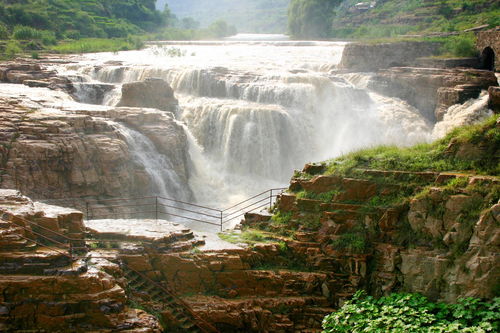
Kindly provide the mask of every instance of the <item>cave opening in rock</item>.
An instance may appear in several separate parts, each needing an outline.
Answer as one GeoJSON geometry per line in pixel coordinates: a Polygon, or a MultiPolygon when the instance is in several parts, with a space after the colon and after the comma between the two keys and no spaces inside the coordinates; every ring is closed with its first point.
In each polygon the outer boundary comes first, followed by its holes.
{"type": "Polygon", "coordinates": [[[484,69],[492,71],[495,69],[495,54],[492,48],[488,47],[486,47],[483,51],[481,56],[482,64],[482,69],[484,69]]]}

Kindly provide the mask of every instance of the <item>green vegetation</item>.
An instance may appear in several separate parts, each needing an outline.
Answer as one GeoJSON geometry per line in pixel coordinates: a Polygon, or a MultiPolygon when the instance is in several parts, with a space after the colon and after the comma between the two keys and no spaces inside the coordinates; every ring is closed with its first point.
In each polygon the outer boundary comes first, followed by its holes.
{"type": "Polygon", "coordinates": [[[143,44],[142,39],[138,38],[118,38],[112,39],[90,38],[86,38],[78,40],[64,41],[55,46],[51,47],[52,50],[58,53],[66,54],[71,53],[79,53],[102,52],[113,52],[129,50],[141,48],[143,44]]]}
{"type": "Polygon", "coordinates": [[[456,56],[470,56],[476,54],[473,47],[474,35],[466,34],[450,38],[434,37],[424,37],[436,33],[444,33],[459,32],[485,24],[494,27],[500,25],[500,2],[493,0],[470,0],[466,1],[452,0],[427,1],[421,0],[394,0],[376,1],[375,6],[371,7],[370,1],[362,2],[358,0],[292,0],[288,12],[288,30],[295,38],[341,38],[371,40],[385,39],[398,40],[411,38],[428,39],[440,41],[445,41],[444,54],[456,56]]]}
{"type": "Polygon", "coordinates": [[[416,332],[426,332],[473,332],[477,333],[496,332],[500,329],[500,297],[488,302],[473,298],[460,299],[456,304],[435,303],[418,294],[394,294],[376,299],[367,295],[362,291],[358,291],[351,300],[345,303],[340,310],[330,315],[326,316],[323,322],[324,333],[361,332],[416,332]]]}
{"type": "Polygon", "coordinates": [[[64,0],[24,0],[18,1],[0,0],[0,59],[9,59],[22,54],[33,54],[34,50],[39,57],[41,51],[47,51],[63,53],[76,53],[110,51],[118,51],[143,48],[145,38],[169,40],[174,39],[195,39],[218,38],[234,34],[236,29],[221,20],[214,22],[208,29],[196,30],[198,24],[192,19],[187,18],[182,20],[182,27],[175,27],[178,21],[170,12],[168,6],[161,12],[155,9],[155,0],[105,0],[101,1],[93,0],[80,1],[64,0]]]}
{"type": "Polygon", "coordinates": [[[236,232],[222,233],[217,234],[221,239],[234,244],[244,244],[253,245],[257,243],[276,242],[276,238],[272,235],[258,230],[246,229],[240,233],[236,232]]]}
{"type": "Polygon", "coordinates": [[[197,29],[198,25],[202,27],[209,27],[215,20],[223,20],[236,27],[238,31],[249,33],[284,33],[286,30],[286,11],[290,0],[167,0],[160,0],[157,7],[162,8],[167,2],[173,13],[179,18],[174,26],[186,29],[197,29]],[[188,20],[192,18],[195,20],[188,20]]]}
{"type": "Polygon", "coordinates": [[[500,158],[498,152],[500,148],[500,128],[495,125],[499,116],[495,115],[483,123],[471,126],[461,127],[456,129],[442,139],[430,144],[422,144],[407,148],[400,148],[393,146],[383,146],[357,151],[339,158],[328,161],[328,167],[327,174],[334,174],[345,175],[357,168],[385,170],[420,171],[465,171],[493,175],[500,175],[500,158]],[[459,149],[470,149],[475,154],[467,154],[459,149]]]}
{"type": "Polygon", "coordinates": [[[74,39],[88,37],[94,37],[107,38],[122,37],[147,31],[153,31],[166,23],[164,15],[155,9],[155,0],[105,0],[101,1],[93,0],[80,1],[66,0],[24,0],[18,1],[0,0],[0,22],[10,27],[20,26],[29,27],[38,30],[52,31],[60,40],[65,38],[74,39]]]}
{"type": "Polygon", "coordinates": [[[365,253],[368,248],[367,232],[361,224],[359,223],[353,227],[350,232],[341,234],[337,239],[333,240],[331,244],[335,250],[342,251],[348,251],[351,253],[356,253],[360,254],[365,253]]]}
{"type": "Polygon", "coordinates": [[[294,36],[300,38],[306,38],[310,37],[315,38],[324,38],[329,37],[331,28],[333,10],[341,3],[341,0],[292,0],[288,10],[288,24],[289,32],[294,36]]]}
{"type": "Polygon", "coordinates": [[[340,192],[336,190],[332,190],[324,193],[318,193],[303,191],[296,193],[296,197],[299,199],[303,199],[302,198],[306,199],[319,200],[325,202],[331,202],[334,197],[340,192]]]}

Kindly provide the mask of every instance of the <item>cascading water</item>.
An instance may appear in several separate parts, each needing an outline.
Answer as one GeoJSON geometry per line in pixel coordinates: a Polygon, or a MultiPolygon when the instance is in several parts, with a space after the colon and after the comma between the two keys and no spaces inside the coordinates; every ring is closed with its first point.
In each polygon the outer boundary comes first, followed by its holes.
{"type": "Polygon", "coordinates": [[[151,187],[148,194],[169,198],[178,198],[178,200],[186,201],[190,199],[190,191],[185,185],[179,182],[179,178],[174,171],[173,165],[168,156],[160,153],[156,148],[153,142],[143,134],[122,124],[114,122],[109,122],[110,126],[114,127],[120,135],[124,137],[129,147],[130,152],[137,164],[142,167],[149,176],[151,180],[151,187]]]}
{"type": "Polygon", "coordinates": [[[403,101],[378,95],[366,89],[370,74],[337,74],[331,71],[340,60],[344,44],[329,42],[288,42],[284,41],[262,42],[227,41],[223,42],[179,42],[161,46],[154,46],[142,51],[121,52],[117,54],[90,55],[76,68],[65,68],[76,70],[90,81],[116,84],[117,88],[108,93],[103,103],[114,106],[120,98],[120,84],[152,77],[163,78],[173,87],[180,106],[176,116],[188,132],[189,152],[192,161],[189,184],[172,184],[171,175],[155,174],[156,162],[148,160],[154,156],[144,155],[142,165],[149,164],[151,176],[168,179],[158,186],[177,192],[181,186],[190,187],[198,202],[220,208],[271,187],[286,185],[294,169],[302,167],[304,163],[332,158],[359,148],[383,144],[409,145],[429,141],[440,131],[436,126],[433,135],[432,127],[418,111],[403,101]]]}

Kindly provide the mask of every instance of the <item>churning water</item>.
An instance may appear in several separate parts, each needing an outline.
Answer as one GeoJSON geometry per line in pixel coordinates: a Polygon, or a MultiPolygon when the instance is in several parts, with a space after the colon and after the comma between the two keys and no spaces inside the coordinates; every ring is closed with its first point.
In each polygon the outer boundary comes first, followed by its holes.
{"type": "MultiPolygon", "coordinates": [[[[89,55],[76,65],[59,70],[74,73],[83,81],[115,84],[116,88],[109,91],[103,100],[105,104],[114,105],[120,100],[120,85],[126,82],[139,81],[152,77],[165,79],[173,88],[180,105],[175,115],[187,133],[191,170],[189,182],[181,185],[190,189],[199,203],[221,208],[246,197],[272,187],[286,185],[294,170],[301,168],[306,162],[326,160],[358,148],[385,144],[408,145],[432,140],[434,127],[417,110],[401,100],[381,96],[365,89],[369,74],[336,74],[334,70],[341,59],[344,43],[330,42],[301,42],[281,40],[266,41],[260,40],[248,41],[241,40],[210,42],[181,42],[153,45],[144,50],[89,55]]],[[[158,185],[154,192],[166,195],[179,190],[167,188],[176,182],[169,178],[172,174],[161,172],[156,168],[168,168],[168,157],[163,161],[149,159],[148,149],[155,149],[146,142],[140,142],[140,133],[129,132],[124,134],[140,162],[158,185]]],[[[445,121],[453,122],[451,114],[445,121]]],[[[463,109],[454,113],[463,115],[463,109]]]]}

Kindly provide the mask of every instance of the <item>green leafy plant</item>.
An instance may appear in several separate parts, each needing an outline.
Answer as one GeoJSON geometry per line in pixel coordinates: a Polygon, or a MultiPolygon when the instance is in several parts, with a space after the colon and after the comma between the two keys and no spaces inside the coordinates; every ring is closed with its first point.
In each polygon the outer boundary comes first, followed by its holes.
{"type": "Polygon", "coordinates": [[[500,297],[488,302],[473,298],[460,299],[457,304],[433,303],[423,296],[418,294],[394,294],[377,299],[368,295],[363,291],[358,291],[351,300],[346,302],[338,311],[325,317],[323,321],[324,333],[365,332],[369,333],[382,332],[414,332],[418,333],[437,332],[497,332],[499,328],[500,316],[500,297]]]}

